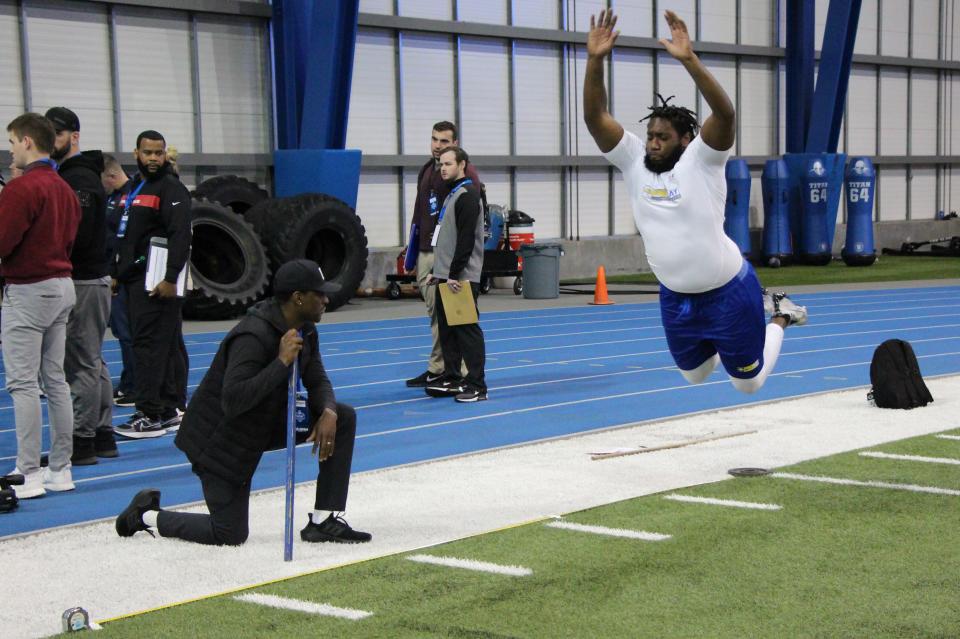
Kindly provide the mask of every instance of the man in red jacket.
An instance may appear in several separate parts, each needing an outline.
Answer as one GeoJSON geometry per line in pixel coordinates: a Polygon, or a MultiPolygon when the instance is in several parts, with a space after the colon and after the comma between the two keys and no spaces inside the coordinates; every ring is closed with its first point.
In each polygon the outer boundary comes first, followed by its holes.
{"type": "Polygon", "coordinates": [[[6,126],[14,164],[25,172],[0,192],[0,274],[5,281],[2,321],[2,347],[7,389],[13,399],[18,448],[15,473],[25,476],[25,484],[16,490],[19,498],[41,497],[48,490],[73,490],[70,458],[73,445],[73,415],[70,391],[63,372],[66,322],[75,301],[70,255],[81,218],[81,210],[76,194],[57,173],[55,164],[50,158],[56,134],[53,125],[40,114],[25,113],[6,126]],[[41,425],[38,373],[42,378],[48,402],[51,442],[48,468],[40,469],[41,425]]]}

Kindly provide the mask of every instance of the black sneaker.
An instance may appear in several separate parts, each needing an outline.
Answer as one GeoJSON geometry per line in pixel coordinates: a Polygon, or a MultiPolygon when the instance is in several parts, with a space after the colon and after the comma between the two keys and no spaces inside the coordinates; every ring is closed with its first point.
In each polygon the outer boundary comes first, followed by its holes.
{"type": "Polygon", "coordinates": [[[96,456],[102,458],[115,458],[119,456],[118,450],[114,435],[113,429],[102,428],[97,430],[94,440],[94,447],[96,456]]]}
{"type": "Polygon", "coordinates": [[[322,522],[318,524],[313,522],[312,513],[308,515],[310,521],[306,527],[300,531],[300,536],[303,541],[314,543],[321,542],[352,543],[360,543],[369,542],[372,538],[372,534],[353,530],[341,516],[336,516],[332,513],[322,522]]]}
{"type": "Polygon", "coordinates": [[[476,389],[471,387],[466,389],[464,392],[460,393],[455,396],[455,401],[462,403],[469,403],[487,400],[487,391],[476,389]]]}
{"type": "Polygon", "coordinates": [[[416,377],[409,379],[405,382],[407,387],[426,387],[431,384],[440,380],[443,375],[442,373],[438,374],[433,373],[428,370],[416,377]]]}
{"type": "Polygon", "coordinates": [[[160,491],[156,489],[145,489],[137,493],[126,508],[120,513],[115,522],[115,527],[118,535],[122,537],[129,537],[140,531],[146,531],[153,535],[148,526],[143,523],[142,516],[144,512],[152,510],[160,511],[160,491]]]}
{"type": "Polygon", "coordinates": [[[115,405],[125,407],[134,406],[135,404],[134,398],[132,393],[126,393],[118,389],[113,392],[113,401],[115,405]]]}
{"type": "Polygon", "coordinates": [[[80,437],[73,435],[73,451],[71,457],[71,464],[74,466],[79,466],[94,465],[98,463],[95,447],[95,438],[90,438],[80,437]]]}
{"type": "Polygon", "coordinates": [[[150,438],[160,437],[166,434],[167,430],[163,428],[161,420],[151,418],[138,411],[133,414],[127,422],[115,427],[115,432],[118,436],[131,439],[150,438]]]}
{"type": "Polygon", "coordinates": [[[178,408],[169,414],[162,417],[161,420],[161,427],[168,433],[175,433],[179,430],[184,412],[178,408]]]}
{"type": "Polygon", "coordinates": [[[425,390],[426,394],[432,397],[454,397],[462,393],[467,390],[463,380],[455,378],[451,378],[447,377],[437,382],[432,383],[428,385],[425,390]]]}

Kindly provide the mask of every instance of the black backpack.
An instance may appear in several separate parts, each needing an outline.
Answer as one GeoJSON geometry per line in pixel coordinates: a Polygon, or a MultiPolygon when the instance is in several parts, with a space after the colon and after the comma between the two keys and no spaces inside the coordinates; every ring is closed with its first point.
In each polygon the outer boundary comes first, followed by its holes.
{"type": "Polygon", "coordinates": [[[879,408],[891,408],[910,409],[926,405],[934,400],[924,382],[920,372],[918,361],[909,342],[897,339],[889,339],[876,348],[871,364],[870,373],[872,389],[868,396],[879,408]]]}

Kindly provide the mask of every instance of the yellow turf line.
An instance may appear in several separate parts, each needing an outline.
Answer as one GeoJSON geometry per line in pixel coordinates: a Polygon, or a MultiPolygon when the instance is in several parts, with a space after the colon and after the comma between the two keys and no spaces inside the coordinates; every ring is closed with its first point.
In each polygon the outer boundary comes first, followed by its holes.
{"type": "Polygon", "coordinates": [[[245,586],[230,589],[220,592],[180,601],[97,621],[101,625],[183,605],[236,593],[328,571],[423,550],[484,535],[495,533],[545,521],[555,519],[553,515],[546,515],[529,520],[459,537],[429,545],[390,553],[321,568],[245,586]]]}

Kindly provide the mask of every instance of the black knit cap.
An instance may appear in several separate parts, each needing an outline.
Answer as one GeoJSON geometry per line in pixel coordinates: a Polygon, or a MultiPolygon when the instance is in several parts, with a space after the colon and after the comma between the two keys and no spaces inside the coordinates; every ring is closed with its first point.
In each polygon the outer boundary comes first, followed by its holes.
{"type": "Polygon", "coordinates": [[[78,116],[71,110],[65,107],[52,107],[45,114],[46,118],[51,121],[57,133],[66,130],[73,132],[80,132],[80,124],[78,116]]]}
{"type": "Polygon", "coordinates": [[[316,262],[306,259],[297,259],[285,263],[277,271],[274,277],[273,286],[274,293],[287,293],[313,291],[329,294],[338,293],[342,287],[338,284],[326,281],[319,266],[316,262]]]}

